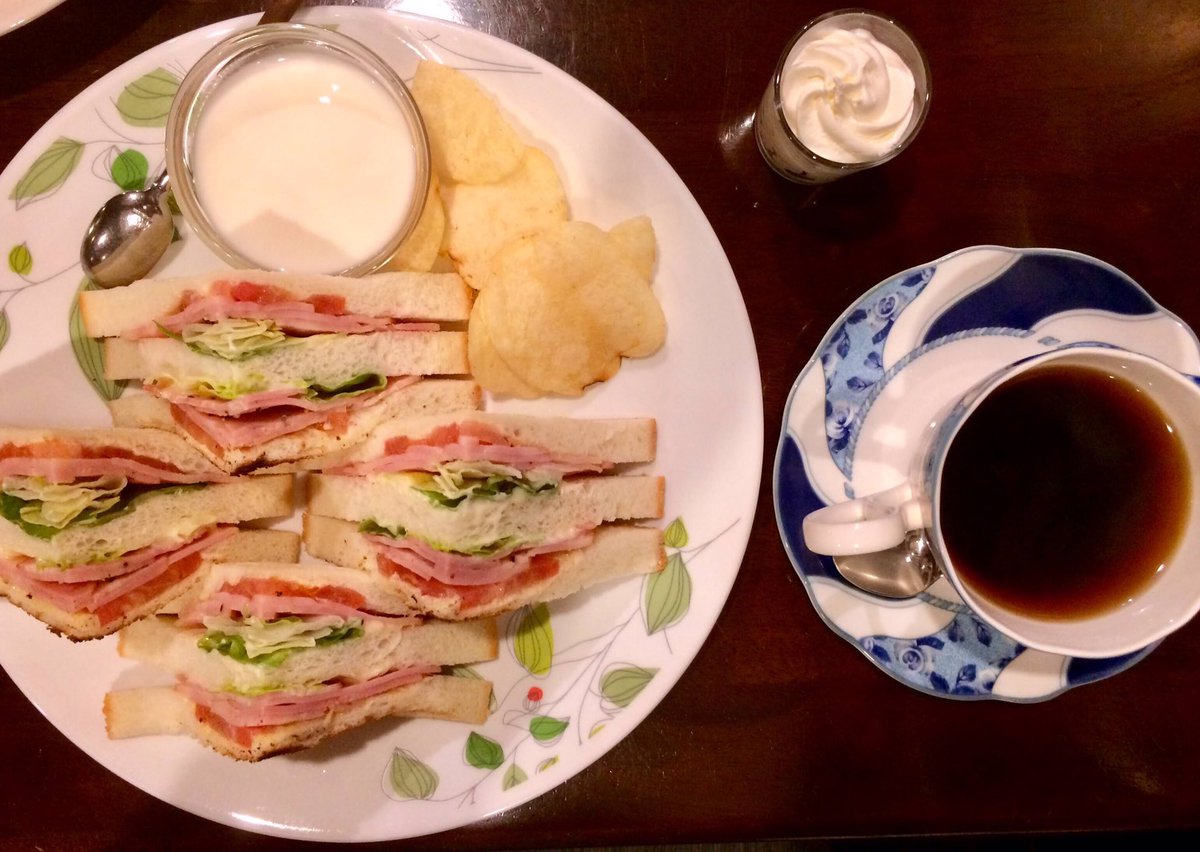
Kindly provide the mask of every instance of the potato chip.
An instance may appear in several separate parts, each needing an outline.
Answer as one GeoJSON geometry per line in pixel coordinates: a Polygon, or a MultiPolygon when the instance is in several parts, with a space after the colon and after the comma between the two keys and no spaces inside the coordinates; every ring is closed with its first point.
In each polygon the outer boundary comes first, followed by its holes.
{"type": "Polygon", "coordinates": [[[565,191],[554,164],[545,153],[535,147],[527,147],[520,167],[504,180],[489,184],[443,184],[440,190],[446,213],[445,251],[455,261],[464,280],[478,290],[487,280],[487,262],[498,249],[518,237],[566,220],[569,214],[565,191]]]}
{"type": "Polygon", "coordinates": [[[468,352],[471,373],[478,384],[495,394],[502,394],[524,399],[532,399],[543,395],[543,391],[527,383],[513,372],[494,349],[483,313],[473,308],[469,323],[468,352]]]}
{"type": "Polygon", "coordinates": [[[411,91],[423,117],[429,139],[434,169],[443,180],[470,183],[490,183],[503,179],[520,165],[525,146],[516,131],[503,116],[494,100],[464,73],[426,59],[418,64],[411,91]]]}
{"type": "MultiPolygon", "coordinates": [[[[630,257],[625,244],[591,224],[583,222],[567,222],[543,233],[536,238],[539,251],[532,274],[557,290],[572,289],[561,295],[579,303],[590,320],[617,353],[632,356],[645,356],[657,350],[665,339],[665,317],[645,278],[630,257]]],[[[632,225],[626,233],[635,233],[646,225],[632,225]]],[[[560,297],[557,293],[550,297],[552,301],[560,297]]]]}
{"type": "Polygon", "coordinates": [[[518,378],[542,391],[577,396],[587,385],[610,378],[620,367],[621,354],[643,356],[658,350],[665,337],[665,318],[647,282],[619,241],[593,225],[581,222],[566,222],[512,242],[494,257],[492,277],[477,299],[476,309],[485,319],[491,347],[518,378]]]}
{"type": "Polygon", "coordinates": [[[648,216],[643,215],[626,220],[610,229],[609,234],[616,242],[619,248],[629,256],[638,271],[649,283],[653,277],[657,253],[656,238],[652,222],[648,216]]]}
{"type": "Polygon", "coordinates": [[[549,291],[535,279],[511,278],[507,286],[482,290],[477,302],[478,309],[485,318],[492,345],[499,356],[519,378],[543,392],[577,397],[588,385],[612,377],[620,367],[620,358],[604,338],[602,331],[593,325],[577,303],[552,295],[560,291],[549,291]]]}
{"type": "Polygon", "coordinates": [[[427,272],[432,270],[442,244],[445,227],[445,213],[438,190],[438,178],[432,175],[429,189],[421,216],[414,229],[405,240],[390,261],[383,268],[389,271],[410,271],[427,272]]]}

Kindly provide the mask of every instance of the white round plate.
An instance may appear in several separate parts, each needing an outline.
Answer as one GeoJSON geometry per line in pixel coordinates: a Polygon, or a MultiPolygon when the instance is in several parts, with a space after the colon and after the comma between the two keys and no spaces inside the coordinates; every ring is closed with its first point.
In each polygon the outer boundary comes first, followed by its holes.
{"type": "Polygon", "coordinates": [[[32,21],[61,4],[64,0],[5,0],[0,6],[0,36],[32,21]]]}
{"type": "MultiPolygon", "coordinates": [[[[558,399],[519,404],[489,402],[489,408],[587,416],[653,415],[658,420],[659,454],[652,469],[667,476],[668,569],[654,579],[620,581],[550,605],[541,649],[554,651],[549,669],[527,668],[513,642],[520,614],[502,620],[501,658],[472,670],[495,684],[493,712],[480,727],[421,720],[377,722],[304,753],[244,765],[221,757],[183,736],[108,741],[100,710],[105,691],[162,677],[118,659],[113,638],[72,646],[9,604],[0,605],[0,664],[38,709],[71,740],[111,771],[160,799],[219,822],[262,833],[330,841],[395,839],[451,829],[523,803],[568,780],[619,742],[659,703],[697,653],[722,609],[743,557],[757,499],[763,449],[762,388],[750,325],[736,280],[710,225],[677,174],[630,123],[588,89],[558,69],[516,47],[457,25],[379,10],[325,7],[306,9],[300,19],[333,26],[379,51],[409,80],[419,55],[463,69],[493,93],[516,124],[557,162],[575,217],[606,227],[643,212],[653,219],[661,252],[654,286],[668,320],[667,345],[652,358],[626,362],[616,377],[576,400],[558,399]]],[[[106,76],[65,107],[29,141],[0,178],[0,232],[7,261],[0,270],[0,384],[6,420],[24,425],[107,425],[103,401],[122,390],[98,377],[96,348],[80,335],[74,306],[82,278],[77,256],[80,237],[97,207],[121,186],[140,186],[163,165],[163,126],[173,90],[188,67],[216,40],[255,21],[248,17],[204,28],[154,48],[106,76]]],[[[214,266],[215,260],[186,229],[156,274],[186,274],[214,266]]]]}
{"type": "Polygon", "coordinates": [[[1200,374],[1200,343],[1190,328],[1155,303],[1140,286],[1114,267],[1081,254],[1058,250],[973,247],[886,279],[850,306],[829,332],[794,384],[786,407],[773,476],[776,518],[785,547],[821,618],[883,671],[920,691],[949,698],[1037,701],[1124,671],[1153,649],[1102,660],[1073,658],[1025,648],[976,619],[944,578],[918,597],[896,601],[870,595],[843,581],[830,557],[816,555],[803,546],[802,518],[818,507],[885,490],[906,480],[914,465],[914,454],[934,415],[972,386],[1005,365],[1037,353],[1078,342],[1105,343],[1144,353],[1190,375],[1200,374]]]}

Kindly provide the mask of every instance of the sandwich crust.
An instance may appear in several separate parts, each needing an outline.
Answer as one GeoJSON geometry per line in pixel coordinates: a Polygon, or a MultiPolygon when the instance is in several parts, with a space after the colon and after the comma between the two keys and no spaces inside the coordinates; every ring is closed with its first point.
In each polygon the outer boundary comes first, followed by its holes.
{"type": "Polygon", "coordinates": [[[453,545],[464,551],[484,546],[504,537],[539,545],[564,540],[604,523],[622,520],[661,518],[664,506],[665,480],[658,476],[583,476],[562,481],[552,492],[532,494],[521,490],[500,499],[468,499],[454,509],[435,506],[402,475],[347,476],[318,474],[308,476],[308,512],[358,523],[368,520],[393,529],[400,528],[427,541],[453,545]]]}
{"type": "Polygon", "coordinates": [[[202,487],[185,489],[174,493],[148,494],[129,512],[103,524],[93,526],[71,525],[47,541],[30,535],[8,520],[0,518],[0,555],[16,555],[59,564],[84,563],[103,553],[126,553],[156,544],[171,536],[183,541],[197,530],[216,524],[235,524],[247,521],[288,516],[293,512],[294,479],[291,475],[282,474],[268,477],[244,478],[206,484],[202,487]]]}
{"type": "Polygon", "coordinates": [[[126,287],[82,292],[80,299],[80,308],[86,334],[93,337],[114,337],[144,326],[177,311],[187,291],[202,296],[210,293],[216,284],[245,282],[280,288],[301,300],[319,296],[338,296],[344,298],[346,312],[371,316],[446,322],[465,321],[469,315],[473,294],[457,273],[385,272],[359,278],[253,270],[217,271],[197,276],[140,280],[126,287]]]}
{"type": "MultiPolygon", "coordinates": [[[[187,589],[197,579],[197,573],[193,573],[182,580],[126,609],[119,618],[111,622],[102,622],[98,615],[88,612],[70,612],[43,598],[19,588],[0,577],[0,594],[46,625],[53,632],[75,641],[94,639],[113,633],[122,627],[158,611],[187,589]]],[[[236,534],[204,552],[202,559],[206,561],[242,561],[264,559],[280,562],[294,561],[299,558],[300,538],[294,533],[277,530],[239,530],[236,534]]]]}
{"type": "MultiPolygon", "coordinates": [[[[336,680],[358,683],[399,668],[422,665],[454,665],[494,659],[498,651],[497,629],[493,619],[452,622],[419,619],[409,616],[364,620],[362,635],[323,647],[300,649],[276,665],[267,666],[244,662],[219,653],[202,650],[198,643],[208,631],[203,625],[181,626],[176,618],[159,615],[137,621],[120,630],[118,652],[123,657],[144,662],[186,678],[190,682],[213,692],[232,688],[245,694],[285,684],[296,688],[336,680]]],[[[288,576],[276,566],[276,576],[288,576]]]]}
{"type": "Polygon", "coordinates": [[[256,761],[276,755],[310,748],[333,736],[375,720],[393,716],[430,718],[481,724],[486,721],[492,686],[489,681],[442,675],[433,675],[347,706],[330,711],[318,719],[260,728],[246,728],[229,731],[220,730],[208,721],[202,721],[196,705],[171,687],[149,687],[115,691],[105,695],[104,712],[108,736],[113,739],[159,734],[187,734],[221,754],[243,761],[256,761]]]}
{"type": "Polygon", "coordinates": [[[340,465],[372,461],[384,455],[387,442],[400,437],[416,444],[448,426],[467,423],[483,425],[514,446],[536,447],[554,454],[592,457],[614,465],[644,463],[656,459],[657,425],[653,418],[584,418],[536,416],[513,413],[460,410],[443,408],[424,413],[414,411],[414,416],[396,418],[381,425],[363,442],[305,464],[310,469],[329,469],[340,465]]]}
{"type": "Polygon", "coordinates": [[[481,401],[480,389],[473,381],[458,379],[423,379],[392,394],[375,405],[351,412],[345,429],[339,433],[328,431],[319,424],[251,446],[217,449],[191,436],[176,423],[166,401],[145,393],[127,394],[108,404],[114,423],[120,426],[140,426],[170,431],[193,447],[219,469],[229,473],[273,473],[296,470],[301,461],[321,457],[354,445],[391,419],[428,411],[477,408],[481,401]]]}
{"type": "MultiPolygon", "coordinates": [[[[411,596],[417,609],[434,617],[451,620],[468,619],[501,614],[528,604],[559,599],[602,582],[660,571],[667,564],[661,530],[624,524],[607,524],[597,529],[593,543],[587,547],[554,555],[558,569],[553,576],[517,586],[499,594],[481,599],[450,587],[443,587],[444,594],[431,594],[401,576],[387,573],[387,578],[404,594],[411,596]]],[[[380,573],[378,552],[352,522],[306,513],[304,517],[303,542],[309,554],[333,563],[380,573]]]]}

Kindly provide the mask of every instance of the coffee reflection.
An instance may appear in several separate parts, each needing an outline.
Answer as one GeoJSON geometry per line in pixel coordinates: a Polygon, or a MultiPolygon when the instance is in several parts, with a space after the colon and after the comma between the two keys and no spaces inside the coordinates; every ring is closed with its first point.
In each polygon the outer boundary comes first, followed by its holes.
{"type": "Polygon", "coordinates": [[[1175,552],[1190,517],[1191,487],[1188,457],[1178,434],[1160,407],[1136,386],[1100,368],[1050,364],[1021,374],[994,389],[957,432],[945,456],[939,501],[943,542],[963,582],[994,604],[1033,618],[1067,620],[1090,618],[1121,606],[1146,589],[1175,552]]]}

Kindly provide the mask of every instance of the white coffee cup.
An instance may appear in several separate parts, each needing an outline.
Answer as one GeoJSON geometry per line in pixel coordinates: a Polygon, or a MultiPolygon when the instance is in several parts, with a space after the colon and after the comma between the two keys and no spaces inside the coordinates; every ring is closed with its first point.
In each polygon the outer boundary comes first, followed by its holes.
{"type": "MultiPolygon", "coordinates": [[[[1068,347],[1028,358],[1000,369],[959,397],[931,423],[907,481],[884,492],[818,509],[804,519],[802,526],[806,546],[815,553],[837,556],[876,553],[900,546],[911,532],[921,531],[936,563],[962,599],[983,621],[1028,647],[1071,656],[1099,658],[1116,656],[1141,649],[1183,626],[1200,607],[1200,385],[1155,359],[1117,348],[1097,345],[1068,347]],[[1114,604],[1085,611],[1042,612],[1043,607],[996,594],[994,580],[967,566],[960,534],[957,561],[947,540],[959,535],[946,522],[962,504],[980,502],[997,489],[994,483],[972,481],[966,471],[954,469],[972,438],[964,438],[964,428],[976,428],[983,418],[979,409],[991,399],[988,417],[995,417],[997,399],[1010,399],[1014,380],[1045,367],[1097,371],[1160,411],[1169,436],[1164,437],[1180,454],[1141,452],[1146,464],[1169,465],[1173,486],[1150,496],[1177,508],[1174,512],[1158,512],[1157,505],[1139,501],[1136,506],[1155,505],[1154,516],[1162,515],[1174,533],[1159,545],[1161,560],[1148,558],[1155,548],[1139,549],[1145,529],[1125,529],[1125,523],[1110,523],[1094,530],[1096,536],[1112,528],[1116,541],[1135,541],[1138,570],[1148,572],[1140,587],[1114,604]],[[953,505],[945,502],[948,482],[952,482],[953,505]],[[953,495],[970,494],[970,502],[953,495]]],[[[1088,522],[1078,505],[1055,505],[1054,513],[1037,512],[1038,526],[1052,532],[1088,522]]],[[[1054,486],[1053,476],[1023,459],[1012,467],[1030,466],[1017,489],[1054,486]]],[[[1028,530],[996,528],[1028,554],[1029,565],[1037,567],[1037,545],[1022,538],[1028,530]]],[[[1061,584],[1069,601],[1093,592],[1089,578],[1078,581],[1078,591],[1061,584]]],[[[1125,563],[1104,566],[1104,556],[1095,560],[1097,576],[1109,568],[1119,579],[1125,563]]],[[[1062,397],[1064,413],[1076,410],[1069,394],[1062,397]]],[[[1047,539],[1057,553],[1071,541],[1047,539]]],[[[1112,482],[1113,495],[1127,485],[1112,482]]],[[[997,517],[1006,516],[1005,507],[997,506],[997,517]]],[[[1092,547],[1092,537],[1079,542],[1092,547]]]]}

